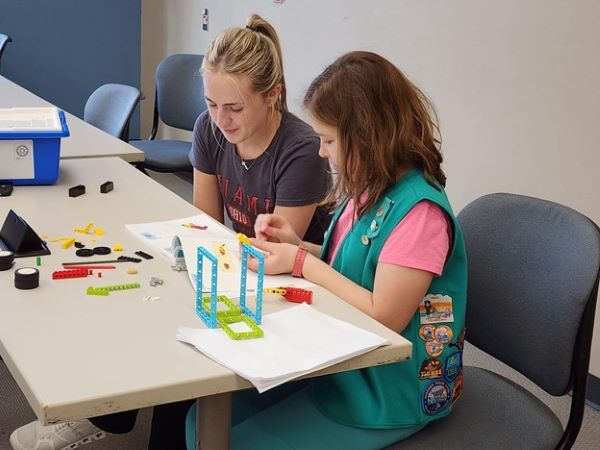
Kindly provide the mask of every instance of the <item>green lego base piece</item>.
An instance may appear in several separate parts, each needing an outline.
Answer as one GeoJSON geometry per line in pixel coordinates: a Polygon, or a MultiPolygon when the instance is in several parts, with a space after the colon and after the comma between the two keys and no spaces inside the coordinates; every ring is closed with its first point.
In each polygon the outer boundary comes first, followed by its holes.
{"type": "Polygon", "coordinates": [[[263,330],[251,318],[244,314],[241,314],[237,316],[232,316],[217,318],[220,325],[226,333],[231,339],[238,340],[260,338],[264,336],[263,330]],[[250,329],[251,331],[237,332],[230,328],[228,324],[237,323],[239,322],[244,322],[250,329]]]}
{"type": "Polygon", "coordinates": [[[106,290],[99,289],[89,286],[86,291],[87,295],[93,295],[108,296],[109,294],[110,293],[106,290]]]}
{"type": "Polygon", "coordinates": [[[36,258],[36,266],[41,266],[41,258],[42,257],[38,256],[36,258]]]}
{"type": "Polygon", "coordinates": [[[126,284],[112,285],[108,286],[94,287],[88,287],[86,291],[88,295],[97,295],[108,296],[110,291],[115,291],[131,289],[140,288],[140,283],[128,283],[126,284]]]}
{"type": "MultiPolygon", "coordinates": [[[[241,309],[230,300],[227,296],[223,295],[217,295],[217,319],[225,317],[236,317],[242,314],[241,309]],[[218,311],[219,302],[220,303],[228,307],[228,309],[218,311]]],[[[202,304],[205,311],[210,315],[210,304],[211,300],[209,296],[203,296],[202,300],[202,304]]]]}

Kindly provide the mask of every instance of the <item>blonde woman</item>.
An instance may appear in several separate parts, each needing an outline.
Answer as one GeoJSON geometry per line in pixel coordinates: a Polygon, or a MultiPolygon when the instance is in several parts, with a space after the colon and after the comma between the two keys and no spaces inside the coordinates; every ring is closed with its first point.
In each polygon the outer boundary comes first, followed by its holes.
{"type": "Polygon", "coordinates": [[[328,223],[326,209],[318,206],[327,194],[330,183],[328,164],[318,156],[319,140],[310,126],[288,111],[286,101],[286,91],[279,40],[273,27],[258,15],[251,15],[245,28],[233,28],[223,31],[211,44],[203,60],[202,69],[205,93],[208,110],[199,117],[195,125],[193,143],[190,159],[194,168],[194,204],[220,222],[224,223],[224,212],[228,215],[235,231],[254,237],[255,218],[262,213],[275,213],[286,218],[298,235],[311,242],[320,243],[328,223]]]}

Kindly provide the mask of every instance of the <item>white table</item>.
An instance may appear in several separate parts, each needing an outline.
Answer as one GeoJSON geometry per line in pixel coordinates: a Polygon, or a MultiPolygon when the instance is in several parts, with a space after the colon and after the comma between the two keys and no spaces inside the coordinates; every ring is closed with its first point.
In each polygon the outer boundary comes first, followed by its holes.
{"type": "MultiPolygon", "coordinates": [[[[104,270],[102,278],[93,277],[65,280],[51,280],[51,271],[62,269],[60,262],[77,260],[73,249],[62,250],[59,243],[50,243],[52,255],[42,257],[39,288],[27,291],[15,289],[13,285],[14,268],[35,265],[34,258],[18,258],[13,269],[0,272],[0,353],[38,418],[46,424],[79,419],[199,397],[200,416],[200,433],[203,449],[227,447],[231,392],[249,387],[250,383],[188,346],[174,340],[177,326],[204,327],[202,321],[196,316],[194,293],[186,273],[172,271],[166,260],[124,229],[123,224],[169,220],[199,214],[198,210],[119,158],[65,160],[61,161],[59,183],[52,186],[16,186],[11,197],[0,197],[0,222],[11,207],[40,234],[48,237],[77,236],[73,229],[91,222],[105,230],[105,236],[97,237],[95,245],[122,244],[126,256],[140,249],[154,255],[155,259],[137,264],[118,264],[116,270],[104,270]],[[139,281],[143,288],[113,293],[106,297],[85,295],[85,287],[125,283],[139,281]],[[68,187],[78,184],[85,184],[87,193],[77,198],[68,198],[68,187]],[[99,185],[109,180],[114,182],[115,190],[105,195],[99,192],[99,185]],[[150,276],[164,278],[164,286],[149,287],[150,276]],[[154,303],[143,302],[143,295],[158,295],[161,299],[154,303]],[[127,275],[124,269],[134,265],[140,272],[136,275],[127,275]]],[[[411,343],[321,288],[315,288],[313,308],[376,333],[390,340],[391,344],[319,372],[328,373],[388,363],[408,358],[411,351],[411,343]]],[[[264,302],[265,313],[290,306],[284,302],[264,302]]],[[[112,259],[114,254],[93,259],[112,259]]]]}
{"type": "MultiPolygon", "coordinates": [[[[129,162],[140,162],[144,160],[144,152],[122,141],[87,123],[75,116],[65,111],[67,122],[70,132],[70,137],[61,139],[61,159],[104,157],[120,157],[129,162]]],[[[13,82],[0,75],[0,108],[53,106],[53,105],[13,82]]]]}

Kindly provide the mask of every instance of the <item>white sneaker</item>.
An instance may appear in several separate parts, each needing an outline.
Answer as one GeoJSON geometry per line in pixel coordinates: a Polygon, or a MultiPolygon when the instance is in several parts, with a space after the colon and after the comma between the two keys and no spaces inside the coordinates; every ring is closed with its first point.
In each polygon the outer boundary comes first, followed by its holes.
{"type": "Polygon", "coordinates": [[[42,426],[39,421],[34,421],[15,430],[10,437],[10,444],[14,450],[71,450],[106,437],[107,433],[94,426],[89,420],[83,420],[47,426],[42,426]]]}

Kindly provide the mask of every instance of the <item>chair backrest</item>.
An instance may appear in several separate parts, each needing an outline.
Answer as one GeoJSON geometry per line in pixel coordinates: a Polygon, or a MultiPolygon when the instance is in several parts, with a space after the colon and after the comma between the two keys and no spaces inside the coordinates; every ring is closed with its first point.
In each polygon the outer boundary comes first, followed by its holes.
{"type": "Polygon", "coordinates": [[[111,83],[102,85],[91,94],[86,103],[84,109],[84,121],[85,121],[120,139],[127,141],[129,128],[129,121],[140,99],[141,95],[140,90],[135,87],[122,84],[111,83]]]}
{"type": "Polygon", "coordinates": [[[512,194],[491,194],[480,198],[467,205],[457,216],[464,234],[469,269],[468,300],[466,323],[466,338],[476,346],[514,368],[552,395],[564,395],[580,377],[578,391],[585,398],[585,382],[588,370],[600,265],[600,234],[597,226],[583,215],[569,208],[549,201],[512,194]]]}
{"type": "Polygon", "coordinates": [[[4,34],[0,33],[0,62],[3,53],[8,43],[12,42],[12,39],[8,36],[4,34]]]}
{"type": "Polygon", "coordinates": [[[206,103],[204,97],[204,89],[200,69],[203,59],[203,55],[189,54],[175,54],[167,57],[159,64],[156,74],[156,91],[155,108],[159,118],[166,124],[172,127],[192,131],[196,119],[206,108],[206,103]]]}

